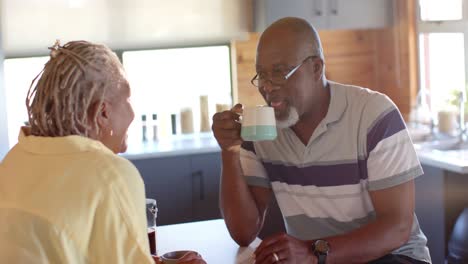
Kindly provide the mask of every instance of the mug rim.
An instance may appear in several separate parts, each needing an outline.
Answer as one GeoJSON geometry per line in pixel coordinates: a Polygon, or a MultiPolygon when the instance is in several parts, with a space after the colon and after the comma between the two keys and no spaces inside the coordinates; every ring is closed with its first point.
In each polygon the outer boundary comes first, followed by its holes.
{"type": "Polygon", "coordinates": [[[167,252],[162,255],[161,256],[162,259],[171,260],[176,260],[181,259],[179,258],[190,252],[196,252],[192,250],[174,250],[176,251],[171,251],[167,252]],[[174,253],[172,254],[183,253],[181,252],[186,253],[181,256],[177,258],[172,258],[165,255],[169,254],[174,253]]]}

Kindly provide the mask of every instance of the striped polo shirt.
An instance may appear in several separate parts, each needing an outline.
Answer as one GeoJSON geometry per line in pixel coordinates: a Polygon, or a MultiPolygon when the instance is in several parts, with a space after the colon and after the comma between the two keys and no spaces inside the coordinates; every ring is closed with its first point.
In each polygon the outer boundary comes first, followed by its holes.
{"type": "MultiPolygon", "coordinates": [[[[326,116],[316,128],[307,145],[304,145],[290,128],[278,130],[278,137],[275,141],[244,142],[241,149],[241,165],[248,184],[272,189],[282,212],[288,234],[304,240],[322,238],[346,233],[358,228],[375,219],[375,211],[368,192],[392,187],[413,179],[423,174],[421,167],[404,122],[399,111],[393,102],[386,95],[364,88],[340,84],[335,82],[329,82],[331,96],[329,108],[326,116]]],[[[406,255],[415,259],[430,262],[429,252],[426,246],[427,239],[421,231],[415,215],[409,242],[392,253],[406,255]]]]}

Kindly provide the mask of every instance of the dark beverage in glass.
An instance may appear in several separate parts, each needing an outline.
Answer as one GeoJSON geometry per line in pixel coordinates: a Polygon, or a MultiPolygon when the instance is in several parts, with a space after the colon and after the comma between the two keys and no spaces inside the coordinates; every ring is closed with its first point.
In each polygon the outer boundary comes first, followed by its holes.
{"type": "Polygon", "coordinates": [[[150,251],[152,255],[157,255],[156,252],[156,231],[154,227],[148,227],[148,235],[150,251]]]}
{"type": "Polygon", "coordinates": [[[151,254],[153,255],[157,255],[156,244],[156,226],[157,208],[157,204],[155,199],[146,199],[146,208],[147,226],[147,230],[149,242],[149,246],[151,254]]]}

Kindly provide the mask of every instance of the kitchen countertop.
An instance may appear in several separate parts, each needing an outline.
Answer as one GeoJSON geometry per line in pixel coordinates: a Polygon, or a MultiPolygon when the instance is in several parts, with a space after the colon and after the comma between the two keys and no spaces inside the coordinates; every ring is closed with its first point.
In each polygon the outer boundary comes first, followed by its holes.
{"type": "Polygon", "coordinates": [[[462,150],[457,150],[443,151],[432,149],[421,149],[417,143],[415,146],[419,159],[422,164],[440,168],[454,172],[464,174],[468,174],[468,149],[462,150]]]}
{"type": "Polygon", "coordinates": [[[456,133],[449,135],[437,132],[437,130],[431,133],[431,129],[427,126],[418,126],[416,127],[410,124],[407,124],[408,130],[413,142],[420,161],[423,164],[462,174],[468,174],[468,149],[466,143],[464,149],[452,150],[441,150],[437,149],[437,145],[441,146],[445,144],[453,144],[459,141],[458,137],[456,133]],[[435,146],[434,148],[430,146],[435,146]]]}
{"type": "Polygon", "coordinates": [[[210,131],[205,133],[201,133],[186,135],[179,135],[169,138],[156,141],[150,141],[128,142],[128,148],[126,152],[120,155],[130,160],[165,157],[186,155],[219,152],[221,151],[212,133],[210,131]]]}
{"type": "MultiPolygon", "coordinates": [[[[127,152],[119,155],[131,160],[166,157],[196,154],[221,152],[212,132],[207,132],[188,135],[179,135],[157,141],[137,142],[129,142],[127,152]]],[[[416,143],[415,146],[420,162],[425,165],[436,167],[458,173],[464,174],[468,174],[468,149],[444,151],[422,147],[422,143],[416,143]]]]}

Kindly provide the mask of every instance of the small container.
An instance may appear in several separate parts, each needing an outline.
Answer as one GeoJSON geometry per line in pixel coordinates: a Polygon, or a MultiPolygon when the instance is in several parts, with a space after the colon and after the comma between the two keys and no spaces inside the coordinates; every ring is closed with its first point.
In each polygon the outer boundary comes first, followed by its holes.
{"type": "Polygon", "coordinates": [[[192,109],[190,108],[183,108],[180,113],[181,133],[184,134],[190,134],[194,133],[193,114],[192,109]]]}
{"type": "Polygon", "coordinates": [[[176,135],[177,133],[177,118],[176,114],[171,114],[171,125],[172,135],[176,135]]]}
{"type": "Polygon", "coordinates": [[[200,96],[200,132],[207,132],[211,131],[210,122],[209,112],[208,105],[208,96],[206,95],[202,95],[204,96],[200,96]]]}
{"type": "Polygon", "coordinates": [[[142,139],[143,141],[147,141],[147,130],[146,115],[142,115],[141,117],[142,125],[142,139]]]}
{"type": "Polygon", "coordinates": [[[152,120],[153,136],[153,141],[157,141],[158,139],[158,133],[157,118],[157,114],[153,114],[152,116],[152,120]]]}

